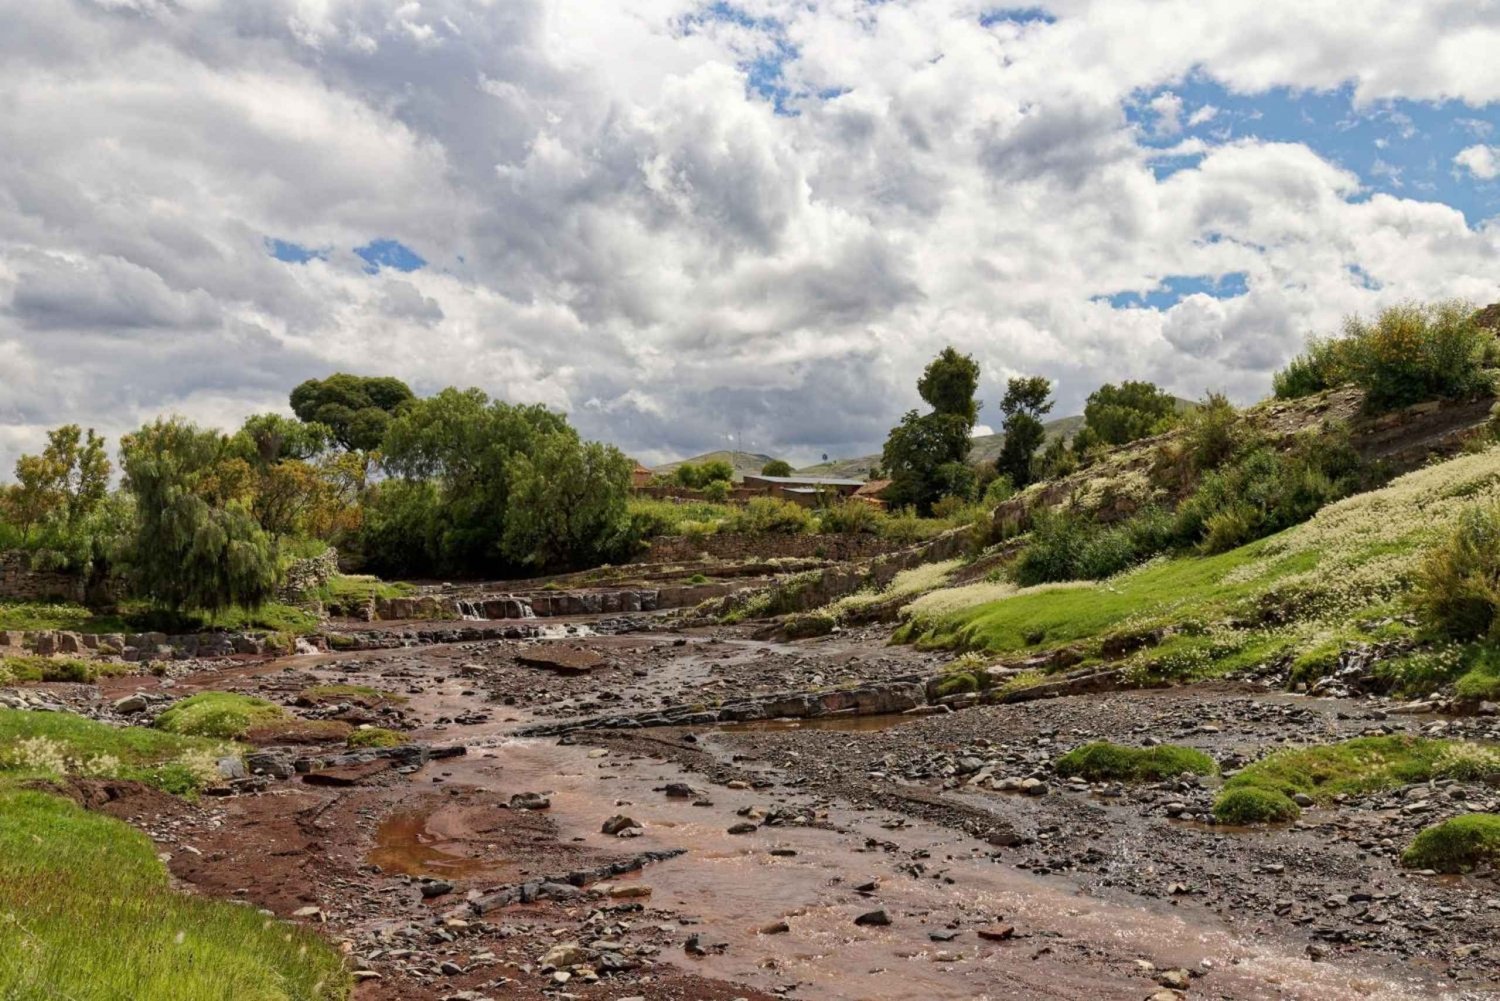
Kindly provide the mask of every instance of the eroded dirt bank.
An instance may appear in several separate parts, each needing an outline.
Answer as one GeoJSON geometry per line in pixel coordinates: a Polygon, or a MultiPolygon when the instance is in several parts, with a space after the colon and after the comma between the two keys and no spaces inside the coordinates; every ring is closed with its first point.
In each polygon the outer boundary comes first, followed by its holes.
{"type": "MultiPolygon", "coordinates": [[[[54,686],[53,697],[96,710],[138,690],[150,697],[210,688],[264,694],[307,718],[377,723],[464,754],[421,763],[403,758],[266,780],[260,790],[190,805],[126,793],[108,806],[152,833],[182,883],[324,926],[361,973],[358,999],[696,998],[1119,998],[1316,999],[1480,998],[1498,996],[1500,887],[1490,876],[1427,878],[1400,871],[1394,857],[1419,825],[1500,803],[1492,789],[1460,783],[1425,785],[1308,812],[1297,825],[1237,832],[1202,823],[1211,791],[1197,781],[1118,789],[1060,782],[1049,767],[1059,753],[1088,739],[1165,740],[1201,748],[1231,767],[1269,746],[1377,732],[1437,732],[1499,738],[1494,722],[1391,715],[1379,703],[1297,698],[1231,685],[1097,695],[931,716],[658,728],[541,738],[516,737],[526,725],[795,691],[819,692],[932,672],[938,658],[887,645],[876,628],[791,645],[753,640],[747,630],[717,629],[444,645],[232,663],[174,680],[112,678],[104,691],[54,686]],[[299,692],[327,683],[367,684],[400,699],[299,701],[299,692]]],[[[285,759],[325,752],[299,745],[285,759]]]]}

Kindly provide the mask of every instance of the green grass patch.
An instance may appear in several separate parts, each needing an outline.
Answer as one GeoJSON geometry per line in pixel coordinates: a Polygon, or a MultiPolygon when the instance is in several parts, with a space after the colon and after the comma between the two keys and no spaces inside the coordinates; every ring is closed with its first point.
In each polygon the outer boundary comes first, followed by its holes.
{"type": "Polygon", "coordinates": [[[71,774],[136,780],[182,796],[193,793],[218,779],[217,760],[236,751],[221,741],[172,734],[144,727],[113,726],[68,713],[51,713],[0,709],[0,773],[8,779],[42,778],[71,774]]]}
{"type": "Polygon", "coordinates": [[[1421,831],[1402,855],[1402,863],[1410,868],[1429,869],[1444,873],[1458,873],[1468,871],[1478,866],[1500,860],[1500,814],[1468,814],[1459,816],[1421,831]]]}
{"type": "Polygon", "coordinates": [[[59,630],[86,633],[121,633],[134,631],[125,619],[117,615],[101,616],[81,605],[61,602],[30,602],[26,603],[0,603],[0,630],[59,630]]]}
{"type": "Polygon", "coordinates": [[[130,673],[132,666],[124,663],[101,660],[90,660],[79,658],[32,655],[0,656],[0,684],[10,684],[18,682],[67,682],[90,683],[101,677],[130,673]]]}
{"type": "Polygon", "coordinates": [[[85,811],[61,797],[26,791],[0,792],[0,955],[0,997],[19,999],[69,998],[73,1001],[111,1001],[118,998],[149,998],[153,1001],[198,1001],[233,998],[237,1001],[338,1001],[349,996],[350,979],[337,952],[312,932],[262,916],[254,908],[173,892],[150,839],[122,822],[85,811]]]}
{"type": "Polygon", "coordinates": [[[100,615],[83,606],[69,603],[0,603],[0,630],[51,630],[98,634],[158,631],[179,634],[217,630],[238,631],[282,631],[300,634],[315,630],[319,624],[316,616],[304,609],[278,602],[269,602],[255,609],[234,606],[215,613],[175,613],[153,608],[142,602],[127,602],[121,604],[119,614],[100,615]]]}
{"type": "MultiPolygon", "coordinates": [[[[1258,822],[1245,816],[1252,806],[1276,805],[1279,819],[1294,819],[1300,812],[1292,798],[1301,793],[1317,803],[1327,803],[1342,795],[1359,795],[1432,779],[1448,773],[1455,766],[1455,759],[1472,753],[1489,753],[1481,747],[1478,752],[1464,750],[1478,746],[1395,734],[1395,736],[1360,737],[1345,742],[1279,751],[1250,765],[1229,779],[1215,803],[1215,817],[1225,823],[1258,822]],[[1239,790],[1256,790],[1257,796],[1235,795],[1239,790]]],[[[1495,764],[1500,772],[1500,757],[1495,764]]]]}
{"type": "Polygon", "coordinates": [[[405,582],[388,582],[372,575],[338,575],[319,588],[310,592],[308,596],[317,598],[327,603],[344,605],[351,604],[362,604],[371,599],[388,599],[411,596],[418,592],[415,586],[405,582]]]}
{"type": "Polygon", "coordinates": [[[312,686],[301,691],[298,697],[317,702],[344,699],[355,699],[400,704],[408,701],[406,696],[364,685],[354,684],[325,684],[312,686]]]}
{"type": "Polygon", "coordinates": [[[1199,775],[1216,775],[1219,767],[1210,756],[1194,749],[1173,745],[1160,745],[1148,748],[1129,747],[1108,742],[1095,742],[1078,747],[1059,758],[1056,764],[1057,773],[1064,777],[1078,776],[1091,781],[1123,781],[1138,782],[1161,781],[1189,773],[1199,775]]]}
{"type": "Polygon", "coordinates": [[[407,734],[380,727],[360,727],[348,736],[347,743],[350,748],[384,748],[400,746],[410,743],[407,734]]]}
{"type": "Polygon", "coordinates": [[[252,728],[274,725],[285,721],[288,715],[282,707],[261,698],[234,693],[218,692],[202,692],[180,701],[158,716],[155,722],[156,727],[169,733],[202,737],[235,738],[244,736],[252,728]]]}
{"type": "Polygon", "coordinates": [[[1300,816],[1300,809],[1293,800],[1281,792],[1255,787],[1239,787],[1225,790],[1216,800],[1213,811],[1215,818],[1222,823],[1237,826],[1293,821],[1300,816]]]}

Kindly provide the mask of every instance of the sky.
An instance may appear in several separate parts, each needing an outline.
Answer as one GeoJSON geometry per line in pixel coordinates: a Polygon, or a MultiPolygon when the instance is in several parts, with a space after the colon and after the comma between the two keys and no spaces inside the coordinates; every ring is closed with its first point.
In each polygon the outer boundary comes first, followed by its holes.
{"type": "Polygon", "coordinates": [[[162,413],[232,429],[249,413],[282,410],[295,383],[337,371],[398,375],[422,395],[452,384],[565,410],[585,436],[611,442],[648,464],[729,446],[805,461],[873,452],[916,396],[920,368],[947,344],[974,355],[982,367],[980,431],[995,427],[1006,378],[1037,373],[1055,381],[1058,414],[1075,413],[1103,382],[1146,378],[1190,399],[1216,389],[1245,404],[1267,394],[1272,371],[1347,315],[1418,297],[1500,301],[1500,0],[1060,0],[1025,7],[933,0],[0,0],[0,406],[0,477],[53,426],[74,421],[115,437],[162,413]]]}

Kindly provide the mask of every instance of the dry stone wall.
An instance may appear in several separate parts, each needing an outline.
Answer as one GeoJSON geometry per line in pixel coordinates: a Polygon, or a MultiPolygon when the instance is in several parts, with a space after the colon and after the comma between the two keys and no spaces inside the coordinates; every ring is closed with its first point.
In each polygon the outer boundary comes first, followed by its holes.
{"type": "Polygon", "coordinates": [[[35,570],[31,568],[29,554],[18,551],[0,552],[0,601],[23,602],[61,600],[82,603],[85,597],[85,583],[81,575],[67,572],[35,570]]]}

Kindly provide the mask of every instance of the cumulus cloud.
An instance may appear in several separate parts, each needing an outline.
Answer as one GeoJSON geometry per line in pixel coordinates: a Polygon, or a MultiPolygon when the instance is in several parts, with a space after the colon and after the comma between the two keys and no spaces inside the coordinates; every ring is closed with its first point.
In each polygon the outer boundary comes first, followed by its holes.
{"type": "MultiPolygon", "coordinates": [[[[1186,396],[1217,387],[1249,400],[1310,332],[1332,330],[1341,315],[1412,295],[1493,298],[1500,223],[1471,221],[1444,203],[1370,194],[1363,179],[1308,145],[1246,139],[1180,142],[1172,171],[1142,140],[1175,136],[1220,114],[1183,101],[1184,81],[1201,74],[1238,94],[1347,87],[1362,107],[1393,98],[1461,102],[1463,122],[1482,121],[1500,89],[1487,57],[1500,42],[1494,1],[1341,4],[1322,0],[1049,0],[1050,20],[989,18],[972,0],[891,3],[667,0],[254,0],[105,0],[60,4],[0,0],[0,346],[0,470],[59,421],[79,420],[115,434],[160,411],[228,425],[250,411],[281,407],[296,381],[340,369],[402,376],[423,393],[454,383],[568,410],[587,434],[616,442],[648,463],[732,443],[797,459],[871,451],[915,397],[915,376],[929,357],[950,342],[980,360],[988,424],[1007,376],[1036,372],[1057,380],[1060,415],[1105,379],[1151,378],[1186,396]],[[1242,275],[1243,291],[1196,292],[1159,308],[1110,303],[1120,292],[1149,293],[1184,275],[1214,281],[1242,275]],[[428,263],[417,270],[370,269],[354,249],[394,240],[428,263]],[[297,263],[269,255],[268,239],[328,253],[297,263]],[[1146,103],[1148,137],[1130,119],[1146,103]]],[[[1500,170],[1493,147],[1470,146],[1455,164],[1480,180],[1500,170]]]]}
{"type": "Polygon", "coordinates": [[[1486,145],[1475,145],[1463,149],[1454,158],[1454,163],[1466,169],[1475,177],[1481,180],[1491,180],[1500,175],[1500,148],[1486,145]]]}

